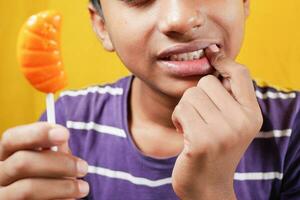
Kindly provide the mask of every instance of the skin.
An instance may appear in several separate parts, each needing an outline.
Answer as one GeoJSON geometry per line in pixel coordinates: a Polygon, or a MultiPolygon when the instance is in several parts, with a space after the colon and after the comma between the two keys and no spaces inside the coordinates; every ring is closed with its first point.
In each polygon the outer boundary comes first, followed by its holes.
{"type": "Polygon", "coordinates": [[[67,129],[62,126],[39,122],[32,124],[15,127],[5,131],[2,137],[0,145],[0,199],[9,199],[13,200],[26,199],[34,200],[67,199],[72,199],[81,198],[87,195],[89,191],[89,187],[87,183],[77,179],[86,175],[88,167],[86,162],[76,157],[72,156],[67,143],[69,138],[69,133],[67,129]],[[51,146],[58,146],[58,152],[50,151],[51,146]]]}
{"type": "MultiPolygon", "coordinates": [[[[137,146],[144,154],[154,157],[162,158],[178,155],[172,177],[174,190],[180,199],[188,200],[209,199],[235,199],[233,184],[233,176],[237,165],[246,149],[260,129],[262,122],[262,116],[255,95],[250,75],[246,67],[234,61],[241,47],[244,33],[245,21],[249,12],[249,0],[191,0],[187,1],[177,0],[162,0],[140,1],[141,5],[135,5],[131,3],[118,0],[101,0],[104,18],[98,15],[92,5],[89,6],[93,26],[105,49],[109,51],[115,51],[128,69],[135,75],[130,96],[129,125],[132,136],[137,146]],[[212,45],[205,49],[205,55],[216,71],[213,75],[184,77],[172,76],[163,70],[158,63],[157,56],[159,52],[173,45],[190,43],[199,40],[212,40],[217,42],[218,46],[212,45]]],[[[76,179],[85,175],[87,171],[86,163],[73,156],[67,146],[69,134],[65,128],[58,126],[52,126],[46,123],[36,123],[10,129],[5,133],[0,145],[0,199],[72,199],[81,197],[87,194],[88,188],[80,193],[80,189],[84,190],[83,183],[76,179]],[[52,152],[47,149],[52,146],[59,146],[59,152],[52,152]],[[79,160],[82,164],[81,171],[78,166],[79,160]],[[72,188],[66,191],[65,187],[72,188]],[[28,169],[29,160],[31,165],[28,169]]]]}

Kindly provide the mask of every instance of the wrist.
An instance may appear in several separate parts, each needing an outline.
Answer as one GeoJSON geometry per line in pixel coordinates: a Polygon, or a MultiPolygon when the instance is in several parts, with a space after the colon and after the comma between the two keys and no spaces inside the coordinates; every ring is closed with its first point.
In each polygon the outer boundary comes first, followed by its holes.
{"type": "Polygon", "coordinates": [[[209,188],[203,188],[200,190],[194,191],[190,191],[189,194],[184,195],[181,199],[182,200],[223,200],[236,200],[235,192],[234,191],[233,187],[231,188],[220,188],[213,187],[209,188]]]}

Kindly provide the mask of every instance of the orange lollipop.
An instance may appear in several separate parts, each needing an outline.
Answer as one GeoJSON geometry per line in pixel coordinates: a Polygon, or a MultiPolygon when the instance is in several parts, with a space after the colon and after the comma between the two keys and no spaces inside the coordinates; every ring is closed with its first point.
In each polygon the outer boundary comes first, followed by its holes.
{"type": "MultiPolygon", "coordinates": [[[[44,11],[30,17],[22,27],[19,35],[17,47],[17,56],[20,63],[22,72],[30,83],[38,90],[45,93],[48,93],[46,100],[47,110],[47,120],[49,123],[56,124],[55,120],[54,93],[66,86],[66,75],[63,69],[60,47],[60,33],[62,17],[57,11],[44,11]]],[[[52,147],[52,150],[57,151],[57,147],[52,147]]]]}
{"type": "Polygon", "coordinates": [[[54,93],[63,88],[67,85],[66,75],[64,71],[61,55],[60,46],[61,15],[56,11],[44,11],[30,17],[25,23],[21,29],[18,40],[17,49],[17,56],[20,63],[22,72],[30,83],[38,90],[45,93],[54,93]]]}

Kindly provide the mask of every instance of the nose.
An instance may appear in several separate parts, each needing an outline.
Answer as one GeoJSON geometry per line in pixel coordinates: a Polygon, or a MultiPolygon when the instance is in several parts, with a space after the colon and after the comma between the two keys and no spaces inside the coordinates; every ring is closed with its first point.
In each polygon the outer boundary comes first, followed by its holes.
{"type": "Polygon", "coordinates": [[[205,15],[202,14],[199,7],[195,2],[198,2],[192,0],[188,1],[178,0],[164,0],[161,6],[160,14],[161,12],[160,19],[158,25],[158,29],[164,34],[170,37],[176,35],[183,35],[194,31],[201,27],[205,22],[205,15]]]}

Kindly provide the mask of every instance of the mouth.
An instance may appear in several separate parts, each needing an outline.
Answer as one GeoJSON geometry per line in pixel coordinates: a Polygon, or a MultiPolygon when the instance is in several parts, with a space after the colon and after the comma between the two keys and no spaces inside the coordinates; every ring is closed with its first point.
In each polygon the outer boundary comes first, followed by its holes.
{"type": "Polygon", "coordinates": [[[205,55],[205,49],[209,47],[210,45],[215,44],[220,47],[221,47],[220,43],[216,41],[199,41],[185,44],[176,45],[172,47],[168,48],[160,53],[159,53],[157,57],[161,68],[167,73],[174,76],[184,77],[189,76],[204,76],[208,74],[212,74],[215,70],[210,64],[208,60],[205,55]]]}
{"type": "Polygon", "coordinates": [[[204,52],[206,48],[213,44],[215,44],[219,46],[220,47],[219,43],[215,41],[199,41],[191,43],[176,45],[166,49],[159,53],[157,57],[159,60],[172,61],[187,61],[196,60],[200,59],[205,56],[204,52]]]}
{"type": "Polygon", "coordinates": [[[163,58],[163,60],[178,61],[187,61],[198,60],[202,58],[203,56],[204,58],[204,49],[202,49],[195,51],[186,53],[176,54],[172,55],[168,57],[163,58]]]}

